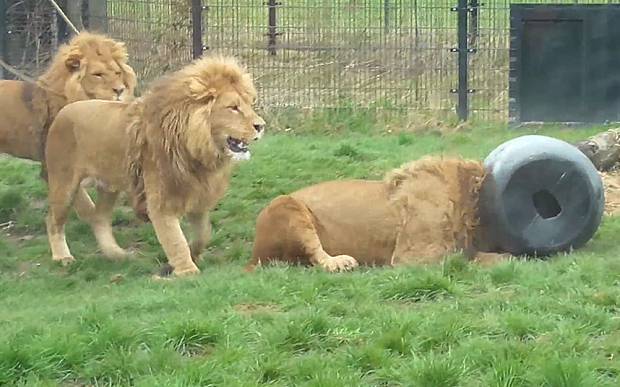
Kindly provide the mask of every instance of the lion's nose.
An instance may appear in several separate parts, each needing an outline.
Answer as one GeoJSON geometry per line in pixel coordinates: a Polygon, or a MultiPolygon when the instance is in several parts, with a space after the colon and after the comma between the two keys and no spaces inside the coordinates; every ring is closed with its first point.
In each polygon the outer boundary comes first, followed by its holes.
{"type": "Polygon", "coordinates": [[[117,95],[118,96],[122,96],[120,95],[124,92],[125,88],[123,87],[116,87],[118,88],[113,88],[113,90],[117,95]]]}

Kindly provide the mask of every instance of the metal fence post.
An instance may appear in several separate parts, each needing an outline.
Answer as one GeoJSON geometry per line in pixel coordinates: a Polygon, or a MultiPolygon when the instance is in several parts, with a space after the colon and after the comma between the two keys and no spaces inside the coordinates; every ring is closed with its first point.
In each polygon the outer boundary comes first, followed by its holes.
{"type": "Polygon", "coordinates": [[[384,31],[386,34],[389,33],[390,27],[390,1],[388,0],[384,0],[383,2],[384,22],[384,31]]]}
{"type": "Polygon", "coordinates": [[[468,98],[469,89],[468,88],[468,0],[458,0],[457,13],[458,11],[458,21],[457,25],[458,33],[458,107],[458,116],[461,120],[466,121],[469,115],[468,98]]]}
{"type": "Polygon", "coordinates": [[[203,53],[202,26],[202,14],[203,8],[200,0],[192,0],[191,5],[192,27],[192,55],[194,60],[201,57],[203,53]]]}
{"type": "Polygon", "coordinates": [[[107,6],[107,1],[93,0],[88,0],[88,10],[89,14],[88,16],[89,30],[95,31],[103,33],[108,33],[107,6]]]}
{"type": "MultiPolygon", "coordinates": [[[[69,36],[69,33],[67,24],[61,16],[57,12],[54,7],[53,11],[56,16],[56,42],[57,46],[67,41],[69,36]]],[[[63,9],[63,5],[62,3],[58,5],[63,9]]]]}
{"type": "MultiPolygon", "coordinates": [[[[4,62],[8,62],[7,59],[7,40],[8,36],[7,31],[7,5],[6,0],[0,0],[0,57],[4,62]]],[[[6,75],[4,68],[0,65],[0,79],[5,79],[6,75]]]]}
{"type": "MultiPolygon", "coordinates": [[[[63,10],[73,25],[81,32],[84,28],[82,11],[83,5],[83,0],[66,0],[63,10]]],[[[73,30],[69,30],[70,37],[74,35],[73,30]]]]}
{"type": "Polygon", "coordinates": [[[276,30],[277,24],[277,20],[276,7],[282,4],[274,0],[268,0],[267,4],[268,6],[268,51],[270,55],[276,55],[276,36],[279,35],[276,30]]]}

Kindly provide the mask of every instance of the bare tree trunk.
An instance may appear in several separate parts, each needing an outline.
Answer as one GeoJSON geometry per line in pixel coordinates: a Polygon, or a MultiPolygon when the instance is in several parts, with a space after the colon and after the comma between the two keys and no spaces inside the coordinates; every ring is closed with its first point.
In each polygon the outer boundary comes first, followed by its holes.
{"type": "Polygon", "coordinates": [[[77,29],[80,31],[84,29],[84,26],[82,20],[82,4],[83,0],[66,0],[66,8],[65,12],[68,17],[77,29]]]}
{"type": "MultiPolygon", "coordinates": [[[[103,33],[108,33],[107,6],[107,0],[88,0],[88,9],[89,29],[96,32],[103,33]]],[[[150,11],[150,3],[147,3],[148,8],[150,11]]]]}

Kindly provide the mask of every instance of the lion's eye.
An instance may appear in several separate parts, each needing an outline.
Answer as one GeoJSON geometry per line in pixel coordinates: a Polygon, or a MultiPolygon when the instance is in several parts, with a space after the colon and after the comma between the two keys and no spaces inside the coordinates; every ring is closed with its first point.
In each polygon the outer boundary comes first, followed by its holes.
{"type": "Polygon", "coordinates": [[[120,76],[121,74],[121,72],[119,71],[115,73],[115,75],[120,76]]]}
{"type": "Polygon", "coordinates": [[[93,76],[101,78],[102,76],[103,78],[103,73],[94,73],[93,76]]]}
{"type": "Polygon", "coordinates": [[[232,106],[229,106],[229,110],[230,109],[235,112],[239,112],[239,107],[236,105],[232,106]]]}

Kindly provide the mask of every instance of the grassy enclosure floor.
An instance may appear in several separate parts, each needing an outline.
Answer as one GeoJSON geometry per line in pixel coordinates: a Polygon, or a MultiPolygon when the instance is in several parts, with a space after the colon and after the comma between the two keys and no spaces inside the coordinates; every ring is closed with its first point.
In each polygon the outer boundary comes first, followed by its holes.
{"type": "MultiPolygon", "coordinates": [[[[33,385],[242,386],[265,385],[293,386],[614,386],[620,384],[620,266],[618,240],[620,219],[607,216],[593,240],[582,250],[545,261],[514,261],[487,268],[468,263],[459,255],[448,257],[442,264],[423,267],[391,268],[362,268],[351,273],[328,274],[316,269],[280,266],[262,269],[250,275],[241,271],[249,257],[256,214],[271,198],[315,182],[346,178],[380,178],[387,170],[426,154],[459,155],[470,158],[482,158],[503,141],[535,129],[507,130],[503,127],[479,126],[443,135],[432,133],[383,133],[368,127],[367,119],[341,118],[303,124],[324,130],[273,131],[254,147],[252,160],[237,167],[227,196],[212,215],[213,239],[201,265],[202,274],[194,278],[158,283],[150,278],[164,258],[151,226],[139,223],[127,209],[117,209],[115,221],[119,243],[139,251],[135,259],[113,263],[101,257],[88,227],[73,216],[68,225],[67,238],[78,262],[67,268],[52,263],[45,234],[46,190],[38,177],[38,165],[8,158],[0,159],[0,221],[5,228],[0,235],[0,385],[33,385]]],[[[597,132],[601,127],[565,130],[551,128],[537,132],[573,141],[597,132]]]]}

